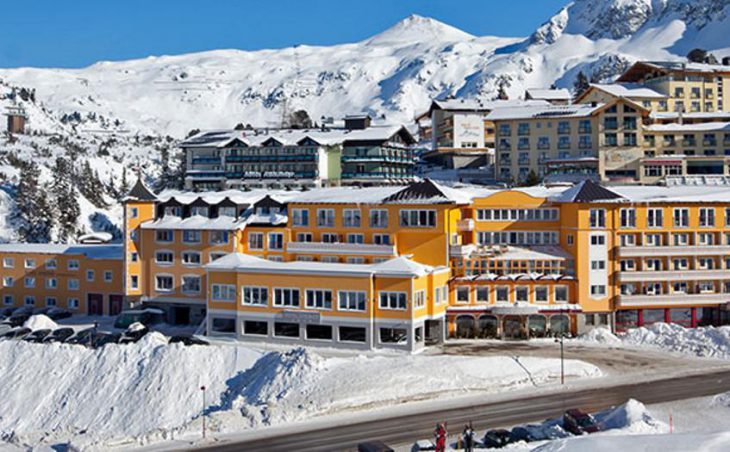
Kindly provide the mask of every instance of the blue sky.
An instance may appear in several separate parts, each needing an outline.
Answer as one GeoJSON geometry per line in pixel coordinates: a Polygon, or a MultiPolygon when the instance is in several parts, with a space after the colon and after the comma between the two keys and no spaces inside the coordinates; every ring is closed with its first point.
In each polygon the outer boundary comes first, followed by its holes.
{"type": "Polygon", "coordinates": [[[119,60],[165,54],[176,54],[223,48],[234,48],[248,50],[285,47],[298,44],[325,45],[359,41],[383,30],[410,14],[429,16],[476,35],[526,36],[569,0],[238,0],[177,1],[159,0],[70,0],[29,0],[10,14],[7,7],[0,16],[0,67],[38,66],[43,67],[83,67],[100,60],[119,60]]]}

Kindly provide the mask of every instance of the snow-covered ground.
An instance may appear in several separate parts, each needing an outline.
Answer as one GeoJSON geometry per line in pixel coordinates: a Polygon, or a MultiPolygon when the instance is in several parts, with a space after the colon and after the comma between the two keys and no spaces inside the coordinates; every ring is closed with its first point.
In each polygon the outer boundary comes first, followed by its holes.
{"type": "Polygon", "coordinates": [[[730,359],[730,326],[714,327],[685,328],[674,324],[657,323],[650,326],[632,329],[625,333],[615,335],[605,328],[597,328],[576,339],[576,342],[581,342],[587,344],[597,344],[611,346],[622,346],[649,347],[679,353],[702,357],[708,357],[724,359],[730,359]]]}
{"type": "MultiPolygon", "coordinates": [[[[268,425],[274,425],[413,401],[433,399],[460,394],[484,394],[554,383],[560,372],[559,360],[535,358],[435,356],[425,355],[374,355],[350,357],[329,357],[304,349],[267,353],[242,345],[185,346],[178,344],[169,345],[163,336],[152,332],[138,344],[106,346],[97,350],[66,344],[32,344],[15,341],[0,341],[0,393],[3,401],[0,405],[0,439],[15,446],[68,444],[93,449],[140,444],[199,435],[203,398],[200,387],[207,386],[205,408],[213,432],[232,432],[268,425]]],[[[578,361],[569,361],[566,366],[569,376],[575,379],[602,375],[598,367],[578,361]]]]}

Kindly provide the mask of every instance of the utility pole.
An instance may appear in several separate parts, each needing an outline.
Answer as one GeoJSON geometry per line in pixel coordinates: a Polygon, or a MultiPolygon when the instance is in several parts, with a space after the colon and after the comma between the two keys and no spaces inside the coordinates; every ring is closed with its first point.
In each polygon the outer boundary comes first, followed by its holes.
{"type": "Polygon", "coordinates": [[[203,384],[200,388],[202,392],[202,398],[203,402],[202,411],[202,438],[205,439],[206,437],[206,388],[203,384]]]}
{"type": "Polygon", "coordinates": [[[564,383],[564,333],[560,332],[558,337],[556,337],[555,342],[559,342],[560,344],[560,358],[561,378],[561,385],[565,384],[564,383]]]}

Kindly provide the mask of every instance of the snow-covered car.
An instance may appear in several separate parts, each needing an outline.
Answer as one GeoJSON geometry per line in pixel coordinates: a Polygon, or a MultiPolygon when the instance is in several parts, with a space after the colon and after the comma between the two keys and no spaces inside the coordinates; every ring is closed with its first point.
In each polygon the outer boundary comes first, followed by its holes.
{"type": "Polygon", "coordinates": [[[66,340],[65,343],[69,344],[90,345],[92,337],[96,330],[95,328],[88,328],[78,332],[66,340]]]}
{"type": "Polygon", "coordinates": [[[33,311],[33,315],[43,314],[52,320],[58,320],[67,318],[72,316],[72,313],[70,311],[57,307],[44,307],[46,308],[41,308],[33,311]]]}
{"type": "Polygon", "coordinates": [[[394,450],[381,441],[369,441],[367,442],[359,443],[357,447],[358,452],[394,452],[394,450]]]}
{"type": "Polygon", "coordinates": [[[27,342],[40,343],[50,334],[52,330],[48,329],[41,329],[30,332],[31,333],[22,339],[27,342]]]}
{"type": "Polygon", "coordinates": [[[126,331],[122,334],[118,342],[120,344],[136,343],[149,332],[149,329],[144,325],[138,322],[135,322],[128,327],[126,331]]]}
{"type": "Polygon", "coordinates": [[[521,441],[528,442],[534,441],[537,439],[534,434],[532,430],[526,427],[522,426],[518,426],[511,429],[510,434],[511,438],[511,442],[517,442],[521,441]]]}
{"type": "Polygon", "coordinates": [[[152,308],[147,308],[145,309],[124,311],[119,314],[115,320],[114,327],[118,329],[126,329],[135,323],[140,323],[144,325],[150,326],[162,323],[165,321],[165,314],[163,310],[152,308]]]}
{"type": "Polygon", "coordinates": [[[598,432],[600,429],[594,418],[589,414],[577,409],[572,409],[565,412],[563,416],[563,426],[565,430],[576,435],[579,435],[598,432]]]}
{"type": "Polygon", "coordinates": [[[486,448],[499,448],[503,447],[511,442],[511,438],[510,431],[502,429],[494,429],[486,432],[483,443],[486,448]]]}
{"type": "Polygon", "coordinates": [[[14,339],[22,339],[32,332],[29,328],[19,327],[21,328],[16,328],[12,329],[4,334],[3,334],[2,338],[7,340],[14,339]]]}
{"type": "Polygon", "coordinates": [[[60,328],[53,331],[49,335],[44,338],[43,342],[46,343],[60,342],[62,343],[66,341],[67,339],[75,334],[75,330],[71,328],[60,328]]]}
{"type": "Polygon", "coordinates": [[[120,333],[97,332],[92,335],[91,342],[91,347],[96,348],[100,348],[107,344],[114,343],[118,343],[121,337],[120,333]]]}
{"type": "Polygon", "coordinates": [[[175,343],[181,343],[187,346],[196,345],[210,345],[209,342],[199,338],[193,335],[177,335],[170,338],[169,342],[170,344],[175,343]]]}

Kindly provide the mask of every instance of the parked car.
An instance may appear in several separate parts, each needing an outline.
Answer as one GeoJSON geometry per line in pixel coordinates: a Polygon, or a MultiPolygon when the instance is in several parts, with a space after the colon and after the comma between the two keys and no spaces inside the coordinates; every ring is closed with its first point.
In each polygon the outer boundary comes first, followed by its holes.
{"type": "Polygon", "coordinates": [[[14,328],[10,325],[5,323],[0,323],[0,336],[1,336],[9,331],[14,328]]]}
{"type": "Polygon", "coordinates": [[[8,307],[1,310],[0,311],[0,318],[6,318],[11,316],[13,312],[20,308],[17,307],[12,306],[14,307],[8,307]]]}
{"type": "Polygon", "coordinates": [[[490,448],[499,448],[503,447],[511,442],[511,436],[509,430],[499,429],[494,429],[486,432],[483,443],[485,447],[490,448]]]}
{"type": "Polygon", "coordinates": [[[94,328],[88,328],[78,332],[66,340],[65,343],[70,344],[90,345],[92,337],[97,330],[94,328]]]}
{"type": "Polygon", "coordinates": [[[120,333],[97,332],[92,335],[91,342],[91,346],[94,348],[100,348],[107,344],[114,343],[118,343],[121,337],[120,333]]]}
{"type": "Polygon", "coordinates": [[[53,306],[47,307],[38,309],[34,311],[34,315],[42,314],[47,316],[52,320],[58,320],[67,318],[72,316],[72,313],[68,310],[53,306]]]}
{"type": "Polygon", "coordinates": [[[2,338],[7,340],[16,339],[22,339],[26,336],[32,332],[29,328],[15,328],[3,334],[2,338]]]}
{"type": "Polygon", "coordinates": [[[28,335],[23,338],[24,341],[36,343],[40,343],[51,333],[51,329],[40,329],[32,332],[28,335]]]}
{"type": "Polygon", "coordinates": [[[122,334],[118,342],[120,344],[136,343],[150,331],[146,326],[142,326],[141,328],[129,329],[122,334]]]}
{"type": "Polygon", "coordinates": [[[65,342],[67,339],[75,334],[75,330],[65,327],[67,328],[60,328],[53,331],[47,336],[44,338],[43,342],[46,343],[60,342],[61,343],[65,342]]]}
{"type": "Polygon", "coordinates": [[[594,418],[590,415],[578,409],[572,409],[565,412],[563,416],[563,428],[567,431],[576,435],[579,435],[598,432],[600,429],[594,418]]]}
{"type": "Polygon", "coordinates": [[[169,343],[181,343],[187,346],[196,345],[209,345],[209,342],[199,338],[193,335],[177,335],[170,338],[169,343]]]}
{"type": "Polygon", "coordinates": [[[537,439],[531,430],[523,426],[518,426],[513,428],[510,432],[510,442],[517,442],[522,441],[529,442],[534,441],[537,439]]]}
{"type": "Polygon", "coordinates": [[[394,452],[394,450],[381,441],[367,441],[369,442],[358,443],[357,448],[358,452],[394,452]]]}
{"type": "Polygon", "coordinates": [[[165,319],[165,312],[159,309],[151,308],[145,308],[147,309],[122,311],[115,320],[114,327],[120,329],[126,329],[135,323],[141,323],[148,326],[164,323],[165,319]]]}

